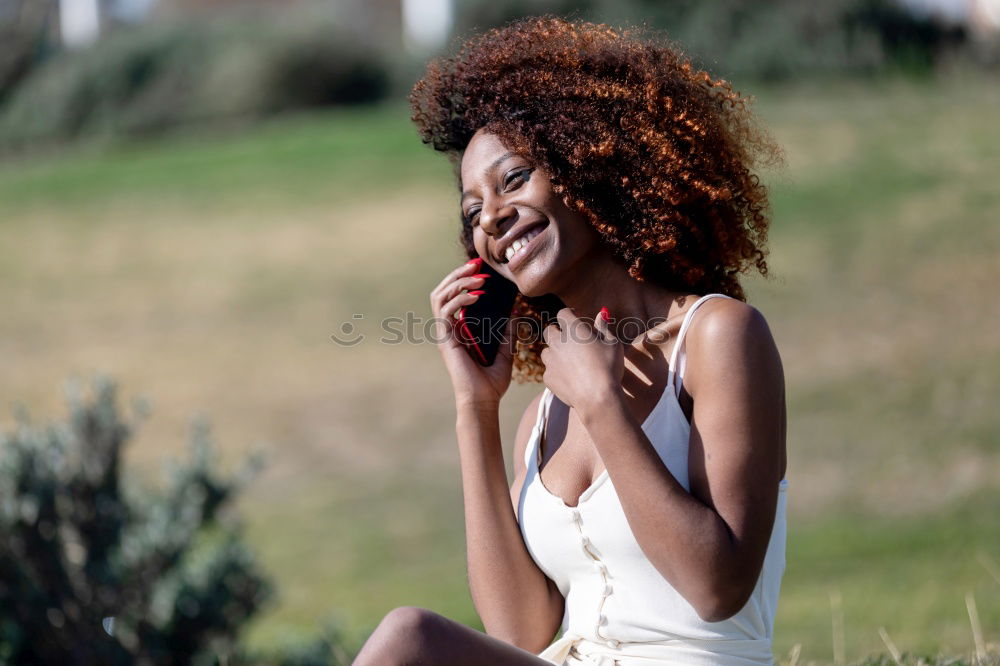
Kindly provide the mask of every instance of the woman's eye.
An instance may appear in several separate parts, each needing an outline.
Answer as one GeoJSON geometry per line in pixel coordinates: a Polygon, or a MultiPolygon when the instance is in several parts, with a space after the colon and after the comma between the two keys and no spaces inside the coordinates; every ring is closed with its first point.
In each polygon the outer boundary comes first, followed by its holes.
{"type": "Polygon", "coordinates": [[[478,219],[479,213],[479,209],[471,209],[465,216],[465,222],[468,226],[472,224],[478,219]]]}
{"type": "Polygon", "coordinates": [[[531,168],[523,168],[511,172],[505,179],[504,184],[505,188],[510,187],[513,183],[527,182],[530,177],[531,168]]]}

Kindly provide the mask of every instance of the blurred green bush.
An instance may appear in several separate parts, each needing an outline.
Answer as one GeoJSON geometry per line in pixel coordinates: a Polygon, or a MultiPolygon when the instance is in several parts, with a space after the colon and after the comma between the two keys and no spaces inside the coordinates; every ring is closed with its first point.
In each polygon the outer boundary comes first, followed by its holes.
{"type": "Polygon", "coordinates": [[[182,126],[248,122],[286,110],[370,102],[382,99],[390,89],[390,69],[384,58],[326,15],[313,12],[270,13],[158,20],[138,27],[114,31],[90,48],[50,58],[34,68],[8,96],[0,112],[0,150],[9,151],[32,145],[61,142],[83,136],[128,136],[147,135],[182,126]]]}
{"type": "MultiPolygon", "coordinates": [[[[31,425],[23,412],[11,434],[0,433],[0,610],[0,665],[75,664],[79,666],[229,664],[236,666],[347,664],[352,656],[344,649],[338,624],[328,624],[319,639],[267,654],[249,654],[236,643],[241,629],[276,593],[242,539],[239,522],[228,511],[237,493],[259,468],[260,458],[254,456],[242,471],[226,479],[216,471],[204,422],[194,429],[192,461],[174,465],[166,492],[154,493],[123,473],[122,452],[135,427],[119,416],[113,381],[97,377],[92,400],[84,400],[75,384],[71,386],[69,420],[42,428],[31,425]]],[[[138,416],[146,410],[139,402],[138,416]]]]}

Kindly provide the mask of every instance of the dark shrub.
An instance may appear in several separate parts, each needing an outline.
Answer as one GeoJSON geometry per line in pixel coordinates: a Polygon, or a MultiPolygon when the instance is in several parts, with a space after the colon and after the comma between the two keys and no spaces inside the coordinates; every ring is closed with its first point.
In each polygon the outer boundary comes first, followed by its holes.
{"type": "Polygon", "coordinates": [[[154,493],[129,482],[122,472],[122,452],[134,429],[119,417],[113,382],[98,380],[90,402],[71,394],[69,420],[42,428],[32,426],[24,416],[14,430],[0,439],[0,622],[0,661],[11,664],[154,664],[158,665],[208,663],[233,650],[238,631],[272,594],[272,588],[241,539],[238,522],[225,511],[256,465],[248,465],[243,473],[226,479],[213,468],[206,428],[196,428],[192,440],[193,459],[175,468],[165,493],[154,493]]]}

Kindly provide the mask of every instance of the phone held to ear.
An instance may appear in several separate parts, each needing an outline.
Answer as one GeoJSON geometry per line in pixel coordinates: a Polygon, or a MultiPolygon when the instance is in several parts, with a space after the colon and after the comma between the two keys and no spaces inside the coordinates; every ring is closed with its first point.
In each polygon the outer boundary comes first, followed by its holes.
{"type": "MultiPolygon", "coordinates": [[[[484,261],[480,266],[480,272],[488,274],[479,290],[480,296],[475,302],[460,309],[456,328],[459,339],[465,346],[471,357],[483,366],[490,366],[494,363],[503,339],[504,331],[518,293],[516,285],[499,273],[484,261]]],[[[543,325],[548,318],[553,318],[562,305],[558,297],[550,294],[532,300],[533,304],[540,303],[542,308],[543,325]]]]}

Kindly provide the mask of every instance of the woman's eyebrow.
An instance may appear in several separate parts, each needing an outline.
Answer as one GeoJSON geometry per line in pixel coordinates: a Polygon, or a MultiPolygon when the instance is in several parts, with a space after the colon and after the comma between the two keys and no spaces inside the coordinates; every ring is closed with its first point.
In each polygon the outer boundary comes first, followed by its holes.
{"type": "MultiPolygon", "coordinates": [[[[508,159],[515,156],[515,153],[511,152],[508,152],[498,158],[487,167],[486,172],[490,172],[503,162],[508,159]]],[[[461,196],[460,201],[464,200],[470,193],[466,191],[463,191],[461,196]]]]}

